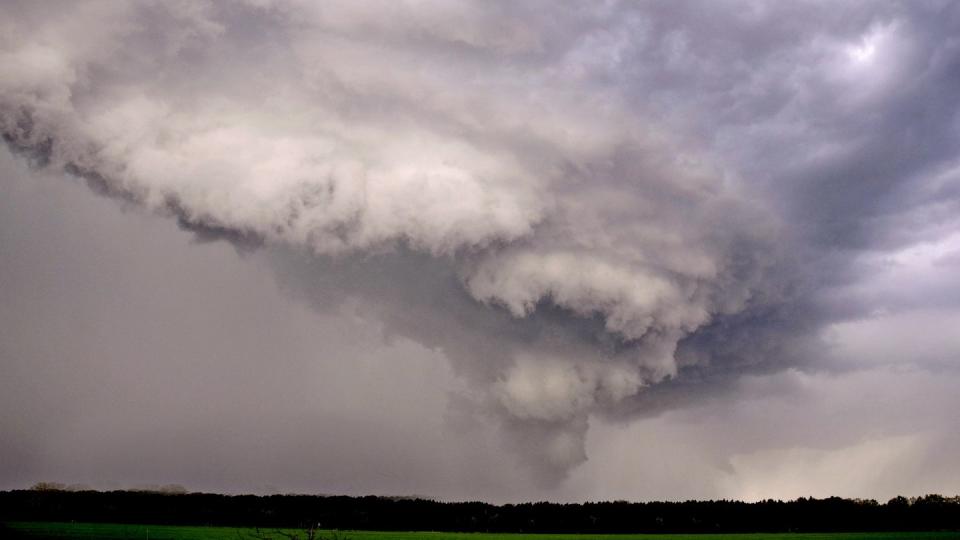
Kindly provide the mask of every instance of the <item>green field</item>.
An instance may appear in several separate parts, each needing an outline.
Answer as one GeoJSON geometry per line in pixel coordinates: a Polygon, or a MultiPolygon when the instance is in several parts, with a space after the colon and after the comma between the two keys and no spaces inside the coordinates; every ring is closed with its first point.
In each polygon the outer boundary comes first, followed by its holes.
{"type": "MultiPolygon", "coordinates": [[[[670,535],[641,534],[619,535],[535,534],[497,534],[475,533],[348,531],[323,531],[320,536],[328,540],[334,537],[340,540],[688,540],[692,539],[725,540],[760,540],[764,539],[789,540],[933,540],[960,539],[960,532],[880,533],[856,533],[772,534],[756,533],[752,534],[670,535]]],[[[279,540],[287,540],[292,533],[305,540],[304,532],[292,529],[263,529],[259,530],[243,528],[108,524],[90,523],[12,522],[4,524],[8,530],[26,538],[69,539],[137,539],[164,540],[252,540],[257,538],[279,540]]]]}

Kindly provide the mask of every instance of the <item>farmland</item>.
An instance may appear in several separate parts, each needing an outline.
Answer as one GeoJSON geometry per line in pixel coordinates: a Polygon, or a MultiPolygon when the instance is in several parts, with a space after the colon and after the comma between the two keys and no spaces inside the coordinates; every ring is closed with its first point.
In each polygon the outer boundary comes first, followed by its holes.
{"type": "MultiPolygon", "coordinates": [[[[765,539],[788,540],[943,540],[960,538],[960,533],[954,532],[789,533],[709,534],[629,534],[617,535],[541,534],[508,534],[425,532],[346,531],[324,531],[319,534],[325,539],[354,540],[693,540],[760,540],[765,539]]],[[[306,539],[305,531],[293,529],[268,529],[155,525],[87,523],[31,522],[8,522],[0,533],[12,534],[23,539],[35,538],[72,540],[89,539],[202,540],[235,540],[256,539],[287,540],[295,537],[306,539]]]]}

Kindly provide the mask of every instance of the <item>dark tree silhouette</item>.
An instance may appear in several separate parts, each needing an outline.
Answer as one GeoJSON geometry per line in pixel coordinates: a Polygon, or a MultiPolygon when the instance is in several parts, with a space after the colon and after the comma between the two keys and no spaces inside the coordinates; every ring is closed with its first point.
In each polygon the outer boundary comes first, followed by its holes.
{"type": "MultiPolygon", "coordinates": [[[[444,502],[407,498],[287,495],[256,496],[144,491],[70,491],[47,484],[36,489],[0,492],[0,521],[63,521],[259,527],[254,533],[281,540],[287,537],[277,529],[297,529],[302,540],[321,540],[319,530],[410,530],[493,532],[647,533],[893,531],[960,530],[960,498],[934,495],[912,498],[897,497],[883,504],[873,500],[833,498],[801,498],[791,501],[768,500],[752,503],[738,501],[630,502],[619,501],[577,504],[535,503],[496,505],[478,502],[444,502]]],[[[322,540],[346,540],[336,536],[322,540]]]]}

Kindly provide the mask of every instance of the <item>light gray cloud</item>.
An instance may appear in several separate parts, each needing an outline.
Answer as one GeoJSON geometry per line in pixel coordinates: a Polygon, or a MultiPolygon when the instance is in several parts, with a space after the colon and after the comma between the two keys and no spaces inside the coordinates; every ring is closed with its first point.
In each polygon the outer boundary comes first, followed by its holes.
{"type": "MultiPolygon", "coordinates": [[[[590,419],[629,420],[737,393],[741,376],[772,377],[787,368],[835,371],[860,365],[851,324],[884,310],[957,307],[942,292],[953,289],[948,266],[919,270],[900,259],[923,242],[943,242],[956,231],[958,118],[956,99],[960,12],[950,3],[851,2],[838,6],[760,2],[564,5],[491,3],[325,3],[269,2],[190,2],[6,4],[0,59],[0,128],[9,148],[50,173],[80,177],[101,194],[175,219],[198,239],[224,239],[254,254],[289,295],[332,322],[348,314],[376,334],[446,358],[476,417],[492,419],[545,485],[554,485],[588,456],[590,419]],[[901,268],[867,280],[864,272],[892,260],[901,268]],[[928,290],[908,285],[919,274],[936,276],[928,290]],[[831,342],[834,329],[850,342],[831,342]]],[[[952,361],[950,344],[936,366],[952,361]]]]}

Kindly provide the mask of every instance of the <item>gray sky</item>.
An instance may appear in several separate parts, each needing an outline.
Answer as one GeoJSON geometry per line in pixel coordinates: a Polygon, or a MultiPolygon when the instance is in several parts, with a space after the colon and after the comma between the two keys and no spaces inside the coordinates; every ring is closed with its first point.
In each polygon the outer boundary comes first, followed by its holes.
{"type": "Polygon", "coordinates": [[[490,501],[797,497],[802,495],[872,497],[960,492],[960,280],[960,106],[960,9],[950,2],[673,2],[669,3],[303,2],[4,2],[0,27],[0,294],[0,488],[20,488],[42,480],[110,487],[179,483],[192,490],[417,495],[490,501]]]}

